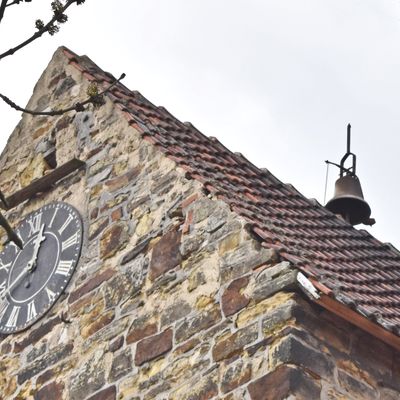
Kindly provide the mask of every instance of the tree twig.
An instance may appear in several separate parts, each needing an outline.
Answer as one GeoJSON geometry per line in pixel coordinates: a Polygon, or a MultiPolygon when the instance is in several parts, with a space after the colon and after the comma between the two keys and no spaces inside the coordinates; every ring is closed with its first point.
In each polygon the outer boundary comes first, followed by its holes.
{"type": "Polygon", "coordinates": [[[32,115],[37,116],[55,116],[62,115],[68,112],[73,111],[79,112],[85,110],[84,106],[91,103],[95,103],[97,98],[98,99],[105,94],[111,90],[115,85],[125,78],[125,73],[122,73],[120,77],[116,80],[104,90],[94,96],[89,96],[89,98],[82,102],[79,102],[72,106],[65,109],[59,110],[54,110],[46,112],[47,111],[36,111],[23,108],[19,106],[14,102],[10,99],[4,95],[0,93],[0,98],[5,102],[11,107],[16,110],[32,115]]]}
{"type": "MultiPolygon", "coordinates": [[[[0,60],[8,56],[13,55],[17,51],[21,49],[42,36],[43,34],[47,32],[53,27],[56,22],[58,22],[59,14],[63,14],[73,3],[81,4],[79,0],[68,0],[66,4],[59,10],[59,13],[55,13],[50,21],[42,27],[29,38],[15,47],[11,48],[0,55],[0,60]]],[[[1,5],[8,0],[2,0],[0,7],[1,12],[1,5]]]]}
{"type": "Polygon", "coordinates": [[[0,22],[1,22],[4,16],[4,14],[5,10],[8,5],[8,3],[7,5],[8,0],[2,0],[0,6],[0,22]]]}

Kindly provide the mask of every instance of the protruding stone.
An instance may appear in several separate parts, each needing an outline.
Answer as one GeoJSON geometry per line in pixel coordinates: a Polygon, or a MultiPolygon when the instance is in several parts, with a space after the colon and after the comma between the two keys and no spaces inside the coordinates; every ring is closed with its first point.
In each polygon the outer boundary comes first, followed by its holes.
{"type": "Polygon", "coordinates": [[[234,314],[249,304],[250,299],[243,294],[243,290],[245,289],[249,282],[249,277],[243,277],[231,282],[222,295],[221,304],[223,312],[227,316],[234,314]]]}

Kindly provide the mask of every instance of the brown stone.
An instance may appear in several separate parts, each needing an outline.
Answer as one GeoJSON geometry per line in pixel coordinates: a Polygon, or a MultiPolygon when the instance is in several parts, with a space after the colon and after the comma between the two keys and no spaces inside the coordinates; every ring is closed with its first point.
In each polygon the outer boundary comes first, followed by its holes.
{"type": "Polygon", "coordinates": [[[144,339],[138,342],[136,351],[135,360],[135,364],[139,366],[160,356],[166,353],[171,350],[172,346],[172,339],[173,333],[171,329],[169,329],[159,334],[144,339]]]}
{"type": "Polygon", "coordinates": [[[116,254],[118,250],[119,250],[125,246],[129,238],[128,233],[128,228],[125,223],[119,222],[120,223],[115,223],[106,229],[103,233],[100,240],[100,256],[103,260],[111,257],[116,254]]]}
{"type": "Polygon", "coordinates": [[[140,172],[140,169],[141,168],[137,167],[130,170],[126,173],[122,175],[109,180],[106,183],[106,185],[111,192],[115,191],[122,188],[127,185],[131,182],[138,176],[140,172]]]}
{"type": "Polygon", "coordinates": [[[152,280],[156,279],[157,277],[174,268],[181,263],[181,255],[179,247],[180,247],[181,235],[180,231],[173,230],[164,235],[156,244],[153,249],[152,257],[151,259],[149,275],[152,280]]]}
{"type": "Polygon", "coordinates": [[[116,388],[115,386],[111,386],[107,388],[102,390],[99,392],[93,395],[89,398],[86,400],[115,400],[116,398],[116,388]]]}
{"type": "Polygon", "coordinates": [[[222,295],[221,304],[223,312],[227,316],[234,314],[249,304],[250,299],[245,296],[242,292],[244,288],[248,285],[249,281],[249,277],[243,277],[232,281],[222,295]]]}
{"type": "Polygon", "coordinates": [[[89,278],[89,280],[70,294],[68,302],[72,303],[84,295],[97,288],[104,282],[111,278],[115,273],[114,269],[109,268],[109,269],[99,273],[93,277],[89,278]]]}
{"type": "Polygon", "coordinates": [[[155,323],[150,323],[141,327],[137,326],[131,328],[131,329],[128,333],[126,338],[127,344],[130,344],[138,341],[144,338],[152,335],[156,333],[157,331],[157,324],[155,323]]]}
{"type": "Polygon", "coordinates": [[[93,222],[91,222],[89,229],[89,240],[93,240],[94,239],[102,232],[106,229],[109,224],[109,217],[105,216],[93,222]]]}
{"type": "Polygon", "coordinates": [[[34,394],[34,399],[37,400],[58,400],[62,398],[63,390],[65,385],[61,382],[51,382],[51,383],[41,388],[38,392],[34,394]]]}
{"type": "Polygon", "coordinates": [[[319,381],[315,380],[300,369],[296,367],[282,365],[275,370],[248,385],[248,390],[250,394],[251,400],[283,400],[288,398],[293,394],[295,399],[303,400],[320,399],[320,390],[321,392],[319,381]]]}
{"type": "Polygon", "coordinates": [[[231,358],[235,355],[240,354],[245,346],[250,344],[256,340],[258,336],[258,324],[254,324],[250,326],[242,329],[232,334],[226,335],[221,338],[217,342],[214,346],[212,351],[213,357],[215,361],[219,361],[223,359],[231,358]]]}
{"type": "Polygon", "coordinates": [[[121,207],[115,210],[111,213],[111,217],[112,221],[117,221],[121,219],[123,214],[122,213],[122,209],[121,207]]]}
{"type": "Polygon", "coordinates": [[[81,333],[81,334],[83,338],[87,338],[107,325],[111,323],[114,319],[115,315],[114,311],[110,311],[100,316],[94,321],[90,324],[82,328],[81,333]]]}
{"type": "Polygon", "coordinates": [[[195,347],[200,343],[200,340],[196,338],[192,339],[191,339],[184,343],[180,346],[175,349],[175,353],[179,355],[182,354],[183,354],[191,350],[195,347]]]}

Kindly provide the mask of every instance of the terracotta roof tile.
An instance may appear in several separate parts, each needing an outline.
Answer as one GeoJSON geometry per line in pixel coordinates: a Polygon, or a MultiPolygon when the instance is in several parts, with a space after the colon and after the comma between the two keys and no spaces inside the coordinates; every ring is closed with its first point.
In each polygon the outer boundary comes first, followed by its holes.
{"type": "MultiPolygon", "coordinates": [[[[357,230],[313,200],[307,199],[292,186],[284,184],[267,170],[257,168],[239,153],[232,153],[215,138],[205,136],[189,123],[183,123],[171,115],[165,108],[155,106],[136,91],[130,90],[120,83],[108,95],[125,113],[130,124],[167,155],[188,171],[189,175],[203,183],[208,190],[216,194],[231,206],[232,210],[244,217],[253,231],[270,246],[279,250],[281,254],[309,276],[313,277],[334,294],[337,300],[396,334],[400,335],[400,254],[393,246],[381,243],[366,231],[357,230]]],[[[111,82],[112,76],[99,68],[86,57],[79,57],[65,48],[71,64],[83,72],[88,79],[104,84],[111,82]]]]}

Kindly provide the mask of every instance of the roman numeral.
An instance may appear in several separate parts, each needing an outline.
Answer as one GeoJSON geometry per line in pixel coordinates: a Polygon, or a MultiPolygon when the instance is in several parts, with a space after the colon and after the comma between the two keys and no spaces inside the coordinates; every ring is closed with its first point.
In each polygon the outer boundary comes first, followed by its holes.
{"type": "Polygon", "coordinates": [[[55,210],[49,225],[48,227],[51,228],[56,216],[59,209],[58,207],[56,208],[55,209],[55,210]]]}
{"type": "Polygon", "coordinates": [[[41,212],[29,218],[27,221],[29,225],[30,229],[29,236],[31,236],[39,232],[41,226],[41,222],[42,214],[41,212]]]}
{"type": "Polygon", "coordinates": [[[63,232],[71,221],[73,220],[73,217],[70,213],[67,219],[62,226],[58,231],[61,236],[63,232]]]}
{"type": "Polygon", "coordinates": [[[10,267],[12,263],[13,262],[7,263],[9,264],[4,264],[3,261],[0,260],[0,270],[4,269],[7,272],[9,272],[10,267]]]}
{"type": "Polygon", "coordinates": [[[18,317],[20,310],[21,307],[17,306],[14,306],[13,308],[6,324],[7,327],[14,327],[16,326],[18,317]]]}
{"type": "Polygon", "coordinates": [[[63,251],[69,247],[77,243],[78,243],[78,232],[75,232],[73,235],[63,242],[62,243],[62,251],[63,251]]]}
{"type": "Polygon", "coordinates": [[[0,296],[5,292],[6,288],[6,281],[3,281],[0,285],[0,296]]]}
{"type": "Polygon", "coordinates": [[[29,304],[28,302],[27,318],[27,322],[28,322],[32,320],[37,316],[37,312],[35,306],[34,300],[32,300],[29,304]]]}
{"type": "Polygon", "coordinates": [[[9,305],[9,303],[7,299],[3,299],[5,300],[0,304],[0,320],[2,319],[9,305]]]}
{"type": "MultiPolygon", "coordinates": [[[[47,294],[49,302],[50,303],[52,303],[55,298],[56,298],[56,294],[53,291],[46,287],[45,290],[47,294]]],[[[57,274],[57,271],[56,272],[57,274]]]]}
{"type": "Polygon", "coordinates": [[[70,261],[60,261],[55,272],[57,274],[63,275],[65,276],[69,275],[69,272],[72,266],[73,262],[72,260],[70,261]]]}

